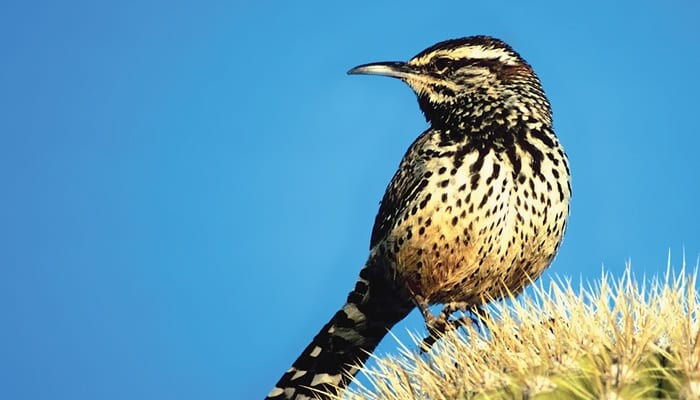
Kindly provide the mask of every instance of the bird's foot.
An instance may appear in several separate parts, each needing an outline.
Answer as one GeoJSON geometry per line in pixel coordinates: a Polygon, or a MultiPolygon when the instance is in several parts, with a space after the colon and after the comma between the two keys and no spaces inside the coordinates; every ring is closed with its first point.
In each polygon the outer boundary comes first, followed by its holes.
{"type": "Polygon", "coordinates": [[[452,302],[444,304],[440,313],[437,317],[430,312],[427,300],[421,296],[417,296],[415,301],[425,320],[428,334],[421,342],[421,353],[428,352],[434,343],[442,336],[447,333],[469,324],[479,326],[484,320],[483,313],[479,307],[465,302],[452,302]],[[462,315],[454,319],[450,319],[453,313],[460,311],[462,315]]]}

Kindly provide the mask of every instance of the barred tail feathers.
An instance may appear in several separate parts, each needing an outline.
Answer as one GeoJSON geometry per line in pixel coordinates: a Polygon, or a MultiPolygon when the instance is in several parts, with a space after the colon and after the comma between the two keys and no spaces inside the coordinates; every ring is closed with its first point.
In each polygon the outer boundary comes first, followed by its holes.
{"type": "Polygon", "coordinates": [[[404,318],[413,309],[413,303],[401,296],[392,283],[386,278],[382,268],[369,262],[361,271],[358,280],[343,306],[321,330],[284,375],[268,395],[265,400],[286,400],[329,399],[321,393],[333,393],[337,389],[344,389],[358,370],[358,366],[365,361],[391,327],[404,318]]]}

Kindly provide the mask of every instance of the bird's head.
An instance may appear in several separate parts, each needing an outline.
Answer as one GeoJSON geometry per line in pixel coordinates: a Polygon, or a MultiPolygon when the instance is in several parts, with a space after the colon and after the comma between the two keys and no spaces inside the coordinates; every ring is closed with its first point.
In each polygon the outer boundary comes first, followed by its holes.
{"type": "Polygon", "coordinates": [[[421,52],[407,62],[382,62],[360,65],[350,70],[347,74],[361,74],[380,75],[398,78],[407,83],[417,95],[420,107],[428,121],[434,126],[453,127],[463,129],[467,126],[472,126],[483,117],[495,117],[506,119],[510,114],[517,115],[535,114],[534,118],[551,124],[550,108],[537,77],[527,62],[507,44],[500,40],[485,36],[474,36],[440,42],[421,52]],[[498,112],[504,115],[491,115],[498,112]]]}

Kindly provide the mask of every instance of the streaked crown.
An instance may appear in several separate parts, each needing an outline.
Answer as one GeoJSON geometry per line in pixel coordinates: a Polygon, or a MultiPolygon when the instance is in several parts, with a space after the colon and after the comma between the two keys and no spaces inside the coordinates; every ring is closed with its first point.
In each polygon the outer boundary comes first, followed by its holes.
{"type": "Polygon", "coordinates": [[[486,36],[475,36],[440,42],[424,50],[406,62],[384,62],[361,65],[350,70],[349,74],[371,74],[395,77],[404,81],[414,90],[426,119],[434,125],[461,128],[474,125],[474,121],[495,112],[501,113],[500,120],[512,113],[524,116],[530,115],[547,124],[551,124],[551,112],[539,80],[527,62],[507,44],[500,40],[486,36]]]}

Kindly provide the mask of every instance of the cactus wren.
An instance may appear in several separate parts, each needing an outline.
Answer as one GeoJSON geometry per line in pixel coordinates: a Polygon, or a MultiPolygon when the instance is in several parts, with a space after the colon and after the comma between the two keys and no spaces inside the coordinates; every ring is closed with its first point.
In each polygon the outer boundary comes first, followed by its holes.
{"type": "Polygon", "coordinates": [[[388,330],[418,305],[429,322],[428,304],[445,304],[444,310],[476,308],[487,299],[497,299],[508,293],[517,294],[550,264],[562,240],[569,212],[570,176],[567,158],[553,130],[550,106],[539,80],[529,64],[505,42],[486,36],[474,36],[437,43],[406,62],[384,62],[361,65],[350,70],[349,74],[383,75],[400,79],[412,88],[430,127],[417,138],[405,154],[383,197],[372,231],[369,257],[344,305],[321,330],[268,395],[267,399],[328,399],[328,394],[343,390],[388,330]]]}

